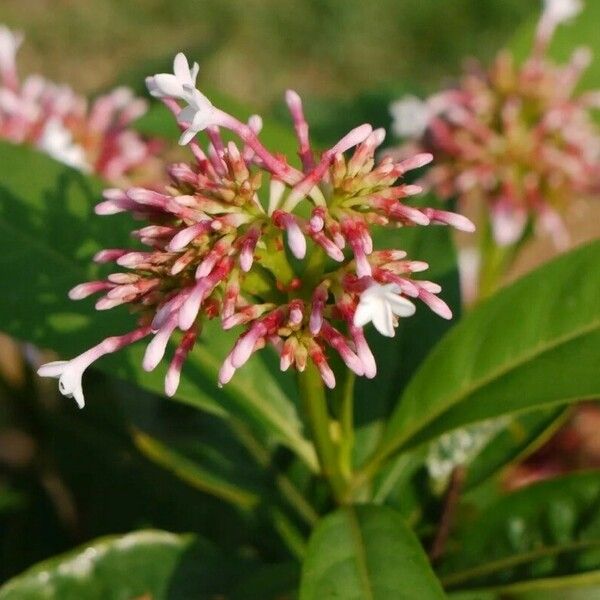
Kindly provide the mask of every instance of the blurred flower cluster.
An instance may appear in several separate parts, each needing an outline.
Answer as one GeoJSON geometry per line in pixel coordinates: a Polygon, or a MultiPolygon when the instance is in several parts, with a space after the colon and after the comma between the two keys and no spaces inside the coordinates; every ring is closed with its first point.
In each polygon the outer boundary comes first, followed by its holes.
{"type": "Polygon", "coordinates": [[[444,198],[458,198],[462,209],[468,204],[479,208],[483,232],[487,231],[492,243],[498,247],[516,247],[534,227],[551,234],[558,248],[567,245],[568,237],[562,218],[566,209],[578,199],[586,199],[600,192],[600,129],[594,120],[593,110],[600,108],[600,91],[577,93],[577,85],[590,60],[588,49],[576,49],[567,65],[557,65],[548,58],[546,52],[558,24],[576,16],[583,6],[579,0],[547,0],[538,25],[532,52],[520,65],[508,50],[501,51],[489,69],[473,62],[456,86],[422,100],[411,95],[391,105],[393,128],[397,135],[409,139],[399,153],[433,152],[437,163],[427,174],[426,181],[444,198]]]}
{"type": "Polygon", "coordinates": [[[221,368],[218,381],[225,385],[254,352],[269,344],[277,350],[283,371],[292,366],[302,372],[311,360],[328,388],[336,384],[327,353],[333,349],[350,370],[361,376],[375,377],[376,365],[362,328],[370,322],[385,336],[393,336],[399,318],[415,313],[414,299],[419,299],[444,318],[451,318],[451,311],[437,295],[441,287],[430,281],[413,279],[412,274],[427,269],[427,263],[408,259],[402,249],[376,248],[371,234],[376,227],[447,225],[473,232],[473,223],[460,215],[431,208],[413,208],[405,202],[421,188],[401,182],[406,172],[431,162],[432,156],[425,152],[399,162],[388,158],[375,165],[375,152],[384,140],[384,132],[365,124],[354,129],[318,157],[311,146],[300,97],[291,90],[285,95],[298,139],[301,168],[293,167],[285,156],[268,151],[258,139],[262,121],[255,115],[245,124],[216,107],[196,88],[197,64],[191,67],[182,53],[174,60],[174,73],[156,75],[147,79],[148,90],[172,111],[183,132],[180,143],[189,145],[195,160],[190,164],[172,164],[169,169],[171,184],[160,192],[138,187],[107,190],[95,212],[104,216],[125,211],[148,224],[133,233],[147,250],[106,249],[95,256],[98,262],[113,261],[128,271],[111,274],[108,279],[81,284],[70,292],[74,300],[102,291],[103,295],[95,305],[99,311],[128,303],[139,315],[139,327],[131,333],[108,339],[74,359],[42,366],[40,374],[59,378],[60,390],[83,404],[81,377],[86,367],[99,357],[152,334],[143,362],[144,369],[153,370],[164,356],[169,339],[178,329],[183,333],[166,374],[166,393],[175,394],[184,360],[192,348],[205,320],[219,316],[223,329],[246,326],[221,368]],[[239,143],[223,141],[222,129],[239,137],[239,143]],[[203,150],[195,137],[203,130],[208,142],[203,150]]]}
{"type": "Polygon", "coordinates": [[[147,112],[146,100],[135,97],[129,88],[120,87],[100,96],[90,103],[68,86],[54,83],[39,75],[30,75],[21,81],[16,66],[16,55],[23,40],[23,35],[0,25],[0,138],[16,143],[27,143],[33,145],[53,158],[83,172],[94,173],[113,183],[123,185],[136,181],[148,183],[159,179],[162,164],[156,157],[161,144],[156,140],[147,140],[131,128],[131,123],[147,112]]]}

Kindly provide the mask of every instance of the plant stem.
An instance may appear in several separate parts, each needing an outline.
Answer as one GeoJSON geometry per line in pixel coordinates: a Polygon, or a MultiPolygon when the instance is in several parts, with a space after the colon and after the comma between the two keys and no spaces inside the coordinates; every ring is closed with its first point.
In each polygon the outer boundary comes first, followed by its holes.
{"type": "Polygon", "coordinates": [[[438,529],[429,555],[432,562],[437,562],[444,554],[447,542],[450,536],[456,515],[456,512],[466,475],[465,467],[456,467],[452,473],[449,485],[444,502],[444,505],[438,529]]]}
{"type": "Polygon", "coordinates": [[[335,498],[339,503],[343,503],[346,486],[346,482],[341,472],[338,458],[338,450],[332,438],[331,425],[323,383],[316,367],[309,361],[304,372],[298,374],[299,389],[304,411],[316,450],[322,474],[328,481],[335,498]]]}
{"type": "Polygon", "coordinates": [[[354,442],[354,391],[355,375],[347,369],[340,392],[340,401],[338,418],[341,426],[340,455],[340,468],[345,479],[348,480],[352,477],[352,453],[354,442]]]}
{"type": "Polygon", "coordinates": [[[348,494],[350,497],[354,497],[358,491],[371,482],[372,479],[381,468],[388,456],[386,454],[380,455],[376,454],[371,457],[367,463],[354,473],[349,489],[348,494]]]}

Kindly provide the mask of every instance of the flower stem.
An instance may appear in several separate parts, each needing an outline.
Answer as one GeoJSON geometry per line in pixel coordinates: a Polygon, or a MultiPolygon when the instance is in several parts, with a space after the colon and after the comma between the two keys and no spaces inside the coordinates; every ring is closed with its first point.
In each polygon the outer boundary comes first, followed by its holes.
{"type": "Polygon", "coordinates": [[[316,450],[322,474],[328,481],[337,502],[342,503],[345,495],[346,482],[340,470],[338,450],[332,438],[331,423],[323,383],[315,366],[309,361],[304,372],[298,374],[299,389],[304,411],[316,450]]]}
{"type": "Polygon", "coordinates": [[[338,411],[338,417],[341,427],[340,452],[340,468],[345,479],[349,480],[352,475],[352,453],[354,442],[354,390],[355,376],[353,372],[347,369],[340,390],[338,411]]]}

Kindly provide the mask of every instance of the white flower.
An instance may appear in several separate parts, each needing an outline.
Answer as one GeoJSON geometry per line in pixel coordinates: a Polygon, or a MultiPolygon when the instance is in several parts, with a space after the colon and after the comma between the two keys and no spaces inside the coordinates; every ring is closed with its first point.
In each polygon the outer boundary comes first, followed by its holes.
{"type": "Polygon", "coordinates": [[[575,17],[582,11],[584,6],[582,0],[544,0],[544,16],[549,20],[557,24],[567,21],[575,17]]]}
{"type": "Polygon", "coordinates": [[[185,85],[183,99],[189,104],[178,114],[177,119],[178,123],[186,127],[186,129],[181,136],[179,142],[180,145],[187,145],[193,138],[193,137],[210,125],[213,121],[213,104],[199,91],[193,87],[185,85]]]}
{"type": "Polygon", "coordinates": [[[53,118],[48,121],[38,141],[38,147],[43,151],[56,160],[83,172],[88,172],[92,169],[87,162],[84,149],[80,146],[74,143],[71,132],[67,129],[59,119],[53,118]]]}
{"type": "Polygon", "coordinates": [[[147,78],[146,83],[150,94],[155,97],[162,98],[167,98],[186,99],[185,85],[195,89],[197,76],[199,71],[199,65],[196,63],[190,68],[188,60],[183,53],[178,53],[174,59],[173,68],[174,74],[161,73],[147,78]]]}
{"type": "Polygon", "coordinates": [[[15,32],[3,25],[0,25],[0,71],[12,71],[15,67],[15,60],[17,52],[23,41],[24,35],[20,32],[15,32]]]}
{"type": "Polygon", "coordinates": [[[361,294],[359,303],[354,316],[354,326],[361,327],[372,321],[376,329],[384,336],[393,337],[395,333],[394,327],[397,322],[397,317],[405,317],[412,316],[416,309],[414,304],[399,294],[401,288],[393,283],[383,285],[374,283],[361,294]]]}
{"type": "Polygon", "coordinates": [[[70,361],[54,361],[41,366],[36,373],[43,377],[51,377],[59,379],[59,391],[67,397],[74,398],[79,408],[84,408],[85,402],[82,386],[82,376],[89,363],[81,359],[82,355],[70,361]]]}
{"type": "Polygon", "coordinates": [[[425,131],[431,117],[431,110],[427,102],[415,96],[408,95],[390,105],[390,113],[393,119],[392,128],[395,134],[400,137],[419,138],[425,131]]]}
{"type": "Polygon", "coordinates": [[[146,83],[150,94],[155,97],[184,100],[188,105],[181,110],[177,117],[178,123],[186,128],[179,140],[180,145],[186,145],[192,140],[194,136],[212,123],[213,115],[213,104],[195,87],[199,68],[197,62],[190,68],[188,60],[183,53],[178,53],[174,59],[173,68],[174,74],[158,74],[147,78],[146,83]]]}

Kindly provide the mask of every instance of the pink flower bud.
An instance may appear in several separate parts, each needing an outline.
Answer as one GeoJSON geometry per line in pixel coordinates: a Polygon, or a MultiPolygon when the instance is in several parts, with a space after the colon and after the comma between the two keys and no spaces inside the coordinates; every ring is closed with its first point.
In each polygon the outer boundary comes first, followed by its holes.
{"type": "Polygon", "coordinates": [[[100,291],[110,289],[114,286],[111,283],[103,281],[94,281],[85,283],[76,286],[70,290],[68,295],[71,300],[80,300],[100,291]]]}

